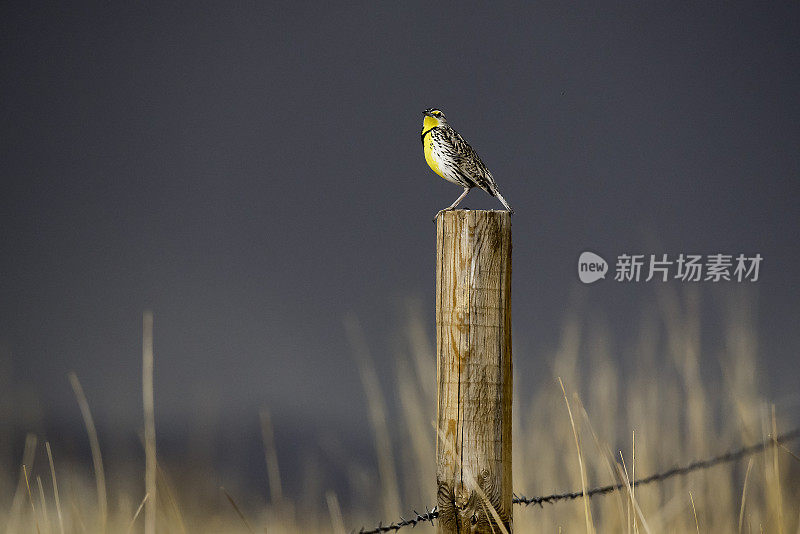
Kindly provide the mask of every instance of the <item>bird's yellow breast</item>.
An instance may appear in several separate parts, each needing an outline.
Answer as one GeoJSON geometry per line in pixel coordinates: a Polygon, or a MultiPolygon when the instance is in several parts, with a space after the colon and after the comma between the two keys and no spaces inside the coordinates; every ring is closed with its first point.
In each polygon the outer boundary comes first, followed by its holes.
{"type": "MultiPolygon", "coordinates": [[[[423,137],[423,145],[425,158],[428,165],[435,173],[444,178],[444,176],[441,171],[438,161],[433,157],[433,136],[429,133],[423,137]]],[[[425,116],[423,123],[423,127],[422,132],[423,134],[433,128],[440,125],[440,121],[432,117],[425,116]]]]}
{"type": "Polygon", "coordinates": [[[444,177],[441,171],[438,163],[433,156],[433,140],[430,134],[426,135],[423,143],[424,147],[424,153],[426,161],[431,169],[440,176],[444,177]]]}

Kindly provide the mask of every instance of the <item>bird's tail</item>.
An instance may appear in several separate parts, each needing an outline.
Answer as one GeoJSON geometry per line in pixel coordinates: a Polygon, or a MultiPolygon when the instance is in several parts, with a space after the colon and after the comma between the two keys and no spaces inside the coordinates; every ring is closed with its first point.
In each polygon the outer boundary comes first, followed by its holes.
{"type": "Polygon", "coordinates": [[[504,206],[509,212],[509,213],[513,214],[514,212],[513,207],[512,209],[504,198],[500,193],[497,187],[493,187],[493,192],[495,197],[496,196],[504,206]]]}
{"type": "Polygon", "coordinates": [[[493,196],[497,197],[508,211],[513,215],[514,211],[500,193],[498,189],[495,181],[491,173],[487,172],[488,184],[488,188],[484,188],[493,196]]]}

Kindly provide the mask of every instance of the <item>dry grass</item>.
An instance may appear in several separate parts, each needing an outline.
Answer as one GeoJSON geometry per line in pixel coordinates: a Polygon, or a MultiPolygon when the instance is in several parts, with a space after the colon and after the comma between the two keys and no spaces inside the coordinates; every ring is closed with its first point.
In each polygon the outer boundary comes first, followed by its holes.
{"type": "Polygon", "coordinates": [[[145,492],[150,498],[143,501],[145,505],[145,521],[144,530],[145,534],[155,534],[156,528],[157,498],[157,467],[154,404],[154,387],[153,383],[154,365],[153,332],[153,314],[147,310],[143,315],[142,376],[142,391],[144,422],[145,474],[145,492]]]}
{"type": "MultiPolygon", "coordinates": [[[[662,294],[658,310],[642,316],[637,343],[617,349],[611,336],[571,315],[566,318],[559,345],[548,353],[531,355],[516,349],[515,360],[538,358],[538,376],[515,376],[514,487],[531,496],[619,482],[626,483],[626,490],[609,496],[559,503],[541,508],[514,508],[515,532],[689,533],[694,532],[800,532],[800,463],[796,457],[797,444],[775,446],[747,460],[634,489],[630,480],[763,439],[798,423],[789,410],[759,388],[756,334],[745,302],[728,303],[729,317],[723,326],[703,329],[695,295],[662,294]],[[720,327],[721,347],[701,346],[701,335],[720,327]]],[[[395,346],[397,413],[391,413],[363,335],[355,319],[348,319],[347,327],[365,388],[353,397],[367,399],[377,462],[344,456],[349,492],[338,495],[329,489],[343,486],[330,480],[314,480],[316,488],[301,496],[282,491],[270,415],[264,410],[261,420],[267,466],[270,500],[260,508],[239,488],[222,494],[202,470],[189,480],[167,478],[171,466],[156,462],[154,442],[148,448],[148,466],[158,466],[157,477],[149,470],[148,491],[144,490],[144,464],[118,476],[109,472],[109,480],[126,479],[109,486],[131,490],[109,490],[107,506],[99,444],[81,386],[72,378],[89,431],[96,478],[90,478],[60,457],[57,439],[43,451],[34,435],[28,436],[18,470],[6,474],[0,488],[11,488],[0,500],[0,533],[74,533],[119,532],[143,532],[142,510],[152,506],[157,532],[244,533],[346,532],[355,527],[398,519],[385,513],[423,508],[435,502],[434,460],[435,374],[434,352],[419,313],[409,313],[402,341],[395,346]],[[218,499],[196,497],[198,484],[213,488],[218,499]],[[347,501],[361,504],[342,510],[347,501]]],[[[145,367],[153,361],[145,331],[145,367]]],[[[145,386],[145,409],[152,413],[147,402],[153,391],[145,386]]],[[[431,532],[435,529],[423,524],[413,532],[431,532]]]]}

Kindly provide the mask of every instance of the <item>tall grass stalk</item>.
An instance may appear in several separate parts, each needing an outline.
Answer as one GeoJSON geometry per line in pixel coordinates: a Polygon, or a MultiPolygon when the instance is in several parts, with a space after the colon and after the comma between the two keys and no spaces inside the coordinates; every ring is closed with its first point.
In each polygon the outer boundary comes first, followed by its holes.
{"type": "Polygon", "coordinates": [[[386,407],[372,358],[370,356],[365,337],[358,320],[353,316],[348,316],[345,321],[345,325],[368,402],[370,422],[373,428],[381,484],[382,504],[381,510],[385,517],[397,517],[400,512],[400,503],[396,472],[391,444],[392,440],[388,428],[386,407]]]}
{"type": "Polygon", "coordinates": [[[144,424],[145,465],[145,490],[149,498],[145,505],[145,534],[155,534],[156,530],[157,496],[157,465],[154,408],[154,386],[153,382],[154,366],[153,335],[153,312],[146,311],[143,315],[142,358],[142,385],[144,424]]]}
{"type": "Polygon", "coordinates": [[[107,500],[106,480],[98,436],[88,402],[86,396],[77,376],[74,372],[70,372],[68,376],[79,406],[84,422],[85,427],[88,435],[94,468],[95,479],[97,492],[99,532],[104,533],[106,530],[108,505],[107,500]]]}
{"type": "Polygon", "coordinates": [[[59,529],[60,534],[65,534],[63,519],[63,515],[61,507],[60,498],[54,462],[52,453],[50,443],[46,441],[45,446],[48,458],[53,489],[55,506],[58,519],[59,529]]]}

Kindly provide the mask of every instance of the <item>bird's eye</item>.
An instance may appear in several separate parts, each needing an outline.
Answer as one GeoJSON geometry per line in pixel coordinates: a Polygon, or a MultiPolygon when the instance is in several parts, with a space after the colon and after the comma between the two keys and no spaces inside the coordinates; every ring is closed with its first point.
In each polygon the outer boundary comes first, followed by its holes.
{"type": "Polygon", "coordinates": [[[432,112],[433,115],[437,116],[441,115],[441,112],[437,110],[432,112]]]}

